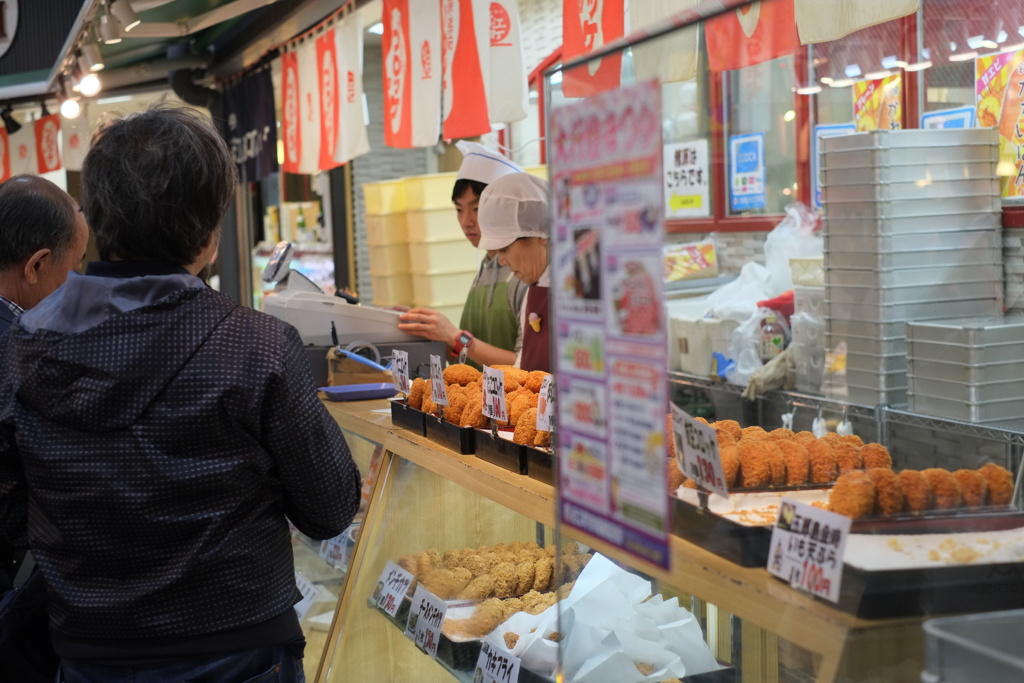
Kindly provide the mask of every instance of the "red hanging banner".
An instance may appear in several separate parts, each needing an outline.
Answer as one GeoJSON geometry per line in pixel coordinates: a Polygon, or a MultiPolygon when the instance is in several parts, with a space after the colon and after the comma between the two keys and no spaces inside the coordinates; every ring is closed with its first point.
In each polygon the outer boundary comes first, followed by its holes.
{"type": "Polygon", "coordinates": [[[799,45],[794,9],[794,0],[772,0],[768,2],[755,2],[709,20],[704,24],[711,70],[717,72],[747,67],[793,53],[799,45]]]}
{"type": "Polygon", "coordinates": [[[385,144],[390,147],[403,148],[412,147],[411,102],[411,69],[409,35],[409,0],[383,0],[383,74],[385,122],[384,132],[385,144]]]}
{"type": "Polygon", "coordinates": [[[281,166],[282,171],[296,174],[300,172],[300,164],[302,148],[298,62],[298,55],[293,52],[287,52],[281,55],[282,71],[282,122],[284,157],[284,162],[281,166]]]}
{"type": "MultiPolygon", "coordinates": [[[[601,48],[608,43],[624,36],[624,0],[563,0],[563,62],[568,62],[580,56],[601,48]]],[[[566,97],[585,97],[619,87],[621,76],[621,54],[617,53],[590,62],[565,72],[563,76],[562,89],[566,97]]]]}
{"type": "Polygon", "coordinates": [[[58,115],[50,115],[39,118],[34,124],[35,130],[36,153],[38,162],[38,173],[43,174],[61,169],[61,162],[59,149],[60,127],[58,115]]]}
{"type": "MultiPolygon", "coordinates": [[[[473,0],[441,0],[442,92],[443,114],[442,137],[447,140],[477,136],[490,132],[486,91],[479,50],[473,0]]],[[[489,36],[484,44],[489,44],[489,36]]]]}
{"type": "Polygon", "coordinates": [[[335,30],[332,28],[316,39],[317,68],[320,92],[320,139],[319,170],[326,171],[341,165],[334,161],[334,153],[338,142],[340,104],[339,95],[339,80],[335,30]]]}
{"type": "Polygon", "coordinates": [[[0,129],[0,183],[11,177],[11,172],[9,148],[9,141],[6,129],[0,129]]]}

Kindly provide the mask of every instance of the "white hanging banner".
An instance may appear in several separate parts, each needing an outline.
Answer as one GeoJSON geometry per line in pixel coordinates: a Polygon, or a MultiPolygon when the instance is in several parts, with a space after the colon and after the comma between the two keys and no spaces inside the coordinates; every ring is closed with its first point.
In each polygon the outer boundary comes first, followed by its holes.
{"type": "Polygon", "coordinates": [[[409,16],[409,38],[412,51],[411,60],[412,83],[411,88],[411,142],[413,147],[423,147],[435,145],[439,138],[441,123],[441,89],[442,67],[441,44],[441,15],[439,2],[410,1],[409,16]]]}
{"type": "Polygon", "coordinates": [[[23,174],[30,174],[34,175],[38,173],[38,166],[36,160],[36,146],[34,124],[26,121],[17,133],[9,134],[8,145],[9,149],[10,171],[11,176],[23,174]]]}
{"type": "Polygon", "coordinates": [[[917,11],[919,7],[919,0],[833,0],[829,2],[818,0],[795,0],[795,16],[801,44],[820,43],[839,39],[860,29],[909,15],[917,11]]]}
{"type": "Polygon", "coordinates": [[[487,98],[489,118],[492,123],[504,123],[518,121],[527,117],[528,91],[521,37],[521,24],[516,0],[493,0],[490,4],[489,18],[490,22],[489,35],[489,79],[487,83],[487,98]]]}
{"type": "MultiPolygon", "coordinates": [[[[675,32],[669,37],[649,41],[632,48],[634,67],[637,81],[656,79],[662,82],[673,82],[689,80],[695,76],[697,63],[699,30],[696,24],[684,30],[675,32]]],[[[629,0],[628,13],[631,31],[641,30],[674,14],[698,5],[701,0],[629,0]]]]}
{"type": "Polygon", "coordinates": [[[301,151],[299,162],[299,173],[313,175],[319,171],[320,143],[321,138],[320,121],[320,102],[316,42],[311,36],[303,41],[297,50],[299,95],[300,99],[299,116],[301,151]]]}
{"type": "Polygon", "coordinates": [[[345,163],[358,156],[370,151],[370,147],[363,105],[363,35],[361,14],[354,12],[346,16],[335,29],[336,49],[340,89],[339,106],[340,129],[336,146],[334,150],[334,160],[339,163],[345,163]]]}

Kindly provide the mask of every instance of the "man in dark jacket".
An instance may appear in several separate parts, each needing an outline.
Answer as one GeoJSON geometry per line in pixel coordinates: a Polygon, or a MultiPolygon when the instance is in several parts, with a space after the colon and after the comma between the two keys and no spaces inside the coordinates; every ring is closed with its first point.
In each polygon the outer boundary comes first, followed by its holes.
{"type": "Polygon", "coordinates": [[[360,478],[342,434],[319,400],[296,329],[264,314],[241,307],[196,277],[216,256],[221,221],[238,184],[230,152],[207,120],[186,109],[155,109],[112,122],[98,134],[83,165],[83,208],[102,258],[22,317],[0,351],[0,536],[30,546],[48,583],[51,632],[65,683],[122,680],[246,681],[265,674],[281,681],[301,681],[304,642],[293,605],[300,596],[295,581],[288,521],[313,538],[329,538],[347,528],[359,506],[360,478]]]}

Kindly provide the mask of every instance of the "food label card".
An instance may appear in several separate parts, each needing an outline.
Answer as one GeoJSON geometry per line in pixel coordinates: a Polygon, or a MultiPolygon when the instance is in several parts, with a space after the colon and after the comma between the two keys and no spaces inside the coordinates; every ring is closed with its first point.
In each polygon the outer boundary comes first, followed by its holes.
{"type": "Polygon", "coordinates": [[[409,377],[409,367],[408,352],[400,350],[392,350],[392,367],[393,385],[397,392],[408,394],[411,390],[411,385],[409,377]]]}
{"type": "Polygon", "coordinates": [[[843,558],[846,540],[849,535],[852,521],[849,517],[783,498],[780,507],[779,516],[773,528],[767,570],[772,574],[788,582],[793,587],[834,602],[838,603],[843,569],[843,558]]]}
{"type": "Polygon", "coordinates": [[[482,646],[474,674],[473,681],[483,683],[517,683],[519,679],[520,659],[508,652],[484,640],[482,646]]]}
{"type": "Polygon", "coordinates": [[[543,380],[539,395],[536,427],[538,431],[552,431],[551,426],[551,421],[554,414],[554,410],[555,388],[553,375],[546,375],[543,380]]]}
{"type": "Polygon", "coordinates": [[[294,605],[299,621],[303,620],[309,609],[320,594],[320,589],[296,571],[295,578],[297,587],[302,595],[302,599],[294,605]]]}
{"type": "Polygon", "coordinates": [[[394,617],[397,613],[402,601],[414,579],[413,575],[393,562],[389,561],[381,575],[374,593],[378,608],[386,612],[389,616],[394,617]]]}
{"type": "Polygon", "coordinates": [[[416,646],[433,658],[437,657],[437,650],[441,634],[441,628],[446,614],[446,603],[425,589],[422,585],[418,585],[414,594],[406,628],[405,635],[414,641],[416,646]]]}
{"type": "Polygon", "coordinates": [[[431,399],[439,406],[449,406],[445,389],[445,383],[443,377],[443,369],[439,355],[430,355],[430,362],[431,386],[431,399]]]}
{"type": "Polygon", "coordinates": [[[499,422],[507,422],[508,418],[505,395],[504,371],[496,370],[488,366],[484,366],[484,392],[483,415],[494,419],[499,422]]]}
{"type": "Polygon", "coordinates": [[[673,420],[673,429],[676,439],[676,456],[681,470],[686,476],[692,479],[700,486],[727,499],[729,494],[725,481],[718,446],[717,433],[713,428],[696,420],[675,405],[671,405],[673,420]]]}

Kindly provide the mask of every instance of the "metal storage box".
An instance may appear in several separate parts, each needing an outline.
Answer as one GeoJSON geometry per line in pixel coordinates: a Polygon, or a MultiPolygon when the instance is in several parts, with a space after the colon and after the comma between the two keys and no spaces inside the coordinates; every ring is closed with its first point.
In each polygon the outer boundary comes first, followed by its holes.
{"type": "Polygon", "coordinates": [[[914,341],[944,343],[967,346],[1024,342],[1024,315],[979,317],[938,320],[923,322],[916,321],[908,323],[907,337],[914,341]]]}
{"type": "Polygon", "coordinates": [[[1001,612],[974,614],[926,620],[922,626],[925,636],[925,670],[921,675],[922,683],[975,683],[979,681],[1024,681],[1024,652],[1021,647],[1020,635],[1024,627],[1024,609],[1001,612]]]}
{"type": "Polygon", "coordinates": [[[825,278],[827,286],[836,287],[886,287],[899,288],[985,281],[992,282],[1003,280],[1003,264],[999,262],[978,266],[957,266],[932,268],[855,270],[834,268],[826,270],[825,278]]]}
{"type": "Polygon", "coordinates": [[[992,299],[916,302],[880,305],[854,304],[827,302],[828,317],[833,318],[839,317],[880,322],[939,319],[951,316],[986,315],[995,315],[1002,312],[1002,298],[998,300],[992,299]]]}
{"type": "Polygon", "coordinates": [[[997,178],[981,179],[923,182],[925,181],[876,184],[822,186],[823,203],[901,201],[955,197],[980,196],[992,197],[1000,194],[1000,182],[997,178]]]}
{"type": "MultiPolygon", "coordinates": [[[[848,354],[858,355],[887,356],[901,355],[905,357],[907,350],[907,340],[902,337],[887,338],[881,337],[863,337],[852,335],[840,335],[826,332],[826,343],[828,348],[833,348],[841,341],[845,341],[847,348],[848,354]]],[[[903,323],[895,323],[899,326],[903,323]]]]}
{"type": "Polygon", "coordinates": [[[1017,399],[981,402],[966,402],[958,400],[942,399],[924,395],[908,394],[909,406],[912,411],[966,422],[983,423],[1000,422],[1024,418],[1024,401],[1017,399]]]}
{"type": "Polygon", "coordinates": [[[826,186],[853,185],[879,183],[894,183],[924,181],[947,181],[973,179],[997,178],[995,164],[989,162],[942,163],[930,166],[918,165],[871,166],[847,168],[834,168],[824,167],[821,171],[822,184],[826,186]]]}
{"type": "Polygon", "coordinates": [[[861,337],[879,339],[886,339],[905,338],[906,320],[883,321],[883,322],[854,319],[848,316],[829,318],[826,323],[826,338],[831,348],[845,337],[861,337]]]}
{"type": "Polygon", "coordinates": [[[997,280],[984,280],[969,282],[948,282],[940,284],[941,280],[934,280],[932,284],[911,286],[826,286],[826,299],[834,305],[855,304],[877,306],[884,306],[898,304],[911,304],[917,302],[956,301],[972,299],[1002,298],[1003,294],[1002,277],[997,280]]]}
{"type": "Polygon", "coordinates": [[[896,390],[906,391],[908,387],[906,370],[882,373],[875,371],[860,371],[852,369],[848,366],[846,372],[846,381],[848,385],[877,390],[881,392],[896,390]]]}
{"type": "Polygon", "coordinates": [[[990,128],[964,128],[960,129],[910,129],[893,131],[879,130],[821,139],[821,149],[826,155],[833,152],[877,147],[899,149],[905,154],[917,153],[917,148],[946,147],[959,148],[963,146],[978,145],[998,145],[998,139],[996,131],[990,128]]]}
{"type": "Polygon", "coordinates": [[[975,384],[937,380],[908,375],[908,392],[916,396],[920,396],[972,403],[984,403],[998,401],[1016,400],[1020,401],[1024,400],[1024,387],[1021,382],[1016,380],[975,384]]]}
{"type": "MultiPolygon", "coordinates": [[[[994,144],[968,145],[956,148],[942,147],[927,147],[913,150],[913,154],[908,154],[907,149],[891,148],[867,148],[832,152],[823,158],[823,168],[838,169],[860,168],[872,166],[915,166],[922,167],[952,163],[977,163],[994,164],[998,162],[998,147],[994,144]]],[[[841,137],[835,137],[828,140],[837,140],[841,137]]]]}
{"type": "Polygon", "coordinates": [[[975,384],[1013,380],[1024,381],[1024,360],[1007,363],[1000,363],[973,365],[919,359],[912,357],[907,357],[908,372],[915,377],[962,383],[975,384]]]}
{"type": "Polygon", "coordinates": [[[976,345],[972,346],[920,341],[908,339],[906,348],[908,355],[917,359],[927,361],[936,361],[969,365],[975,365],[1012,362],[1024,360],[1024,345],[1020,342],[1001,344],[976,345]]]}
{"type": "Polygon", "coordinates": [[[989,257],[984,263],[1001,262],[1002,250],[1002,241],[999,232],[995,230],[972,230],[972,231],[911,234],[844,236],[824,234],[824,244],[826,267],[834,267],[829,257],[834,252],[867,252],[871,253],[918,252],[936,250],[959,250],[982,249],[991,250],[996,258],[989,257]]]}
{"type": "MultiPolygon", "coordinates": [[[[975,248],[933,248],[920,241],[917,249],[897,252],[878,248],[878,241],[871,238],[857,237],[847,238],[825,235],[825,244],[828,245],[830,240],[837,246],[835,251],[826,247],[825,257],[828,268],[845,269],[877,269],[930,268],[968,266],[983,266],[1002,263],[1002,247],[997,249],[990,246],[975,248]],[[843,246],[852,247],[846,250],[839,250],[843,246]],[[853,240],[840,244],[840,240],[853,240]]],[[[993,233],[996,240],[999,233],[993,233]]]]}
{"type": "Polygon", "coordinates": [[[998,230],[1001,225],[1001,215],[995,212],[982,213],[970,212],[915,216],[911,217],[895,218],[852,219],[839,216],[823,219],[823,234],[856,236],[870,234],[928,233],[971,230],[998,230]]]}

